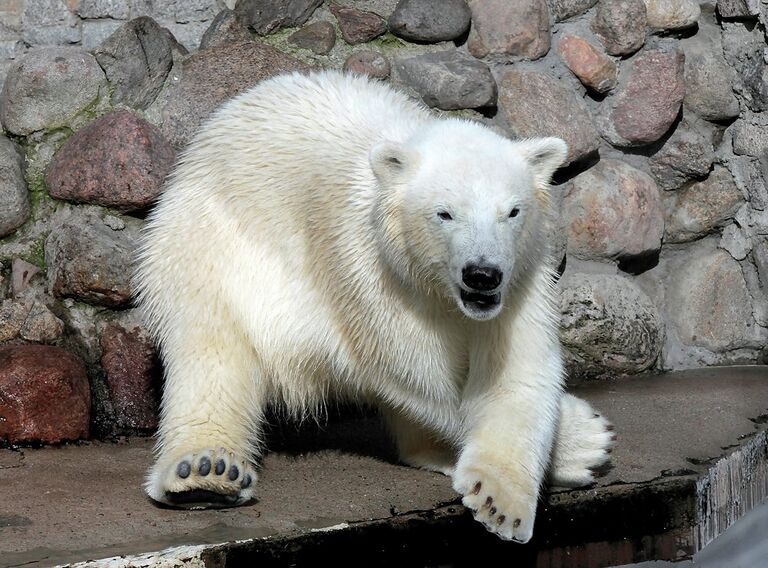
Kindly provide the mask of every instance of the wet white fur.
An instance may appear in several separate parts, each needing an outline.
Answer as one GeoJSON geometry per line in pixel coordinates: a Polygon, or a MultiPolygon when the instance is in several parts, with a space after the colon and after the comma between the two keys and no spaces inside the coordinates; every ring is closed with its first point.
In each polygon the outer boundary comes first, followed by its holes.
{"type": "MultiPolygon", "coordinates": [[[[333,72],[282,76],[265,81],[221,107],[204,126],[183,155],[146,227],[136,281],[147,324],[159,343],[167,371],[156,459],[146,485],[150,497],[163,502],[165,492],[201,486],[199,477],[181,481],[173,474],[180,458],[223,450],[248,470],[260,449],[260,421],[267,401],[278,401],[297,416],[318,411],[330,395],[379,403],[391,425],[405,462],[449,473],[467,505],[478,510],[477,517],[503,538],[527,541],[531,535],[538,493],[550,460],[562,404],[590,408],[581,400],[562,397],[563,373],[559,344],[546,201],[549,178],[565,157],[565,144],[557,138],[512,142],[473,122],[436,117],[403,95],[379,83],[333,72]],[[464,307],[459,297],[462,265],[483,257],[504,269],[503,306],[489,319],[464,307]],[[442,221],[436,213],[448,209],[454,220],[442,221]],[[513,220],[508,214],[514,206],[521,210],[513,220]]],[[[605,461],[609,440],[602,417],[577,445],[580,433],[561,422],[565,443],[552,459],[563,468],[562,484],[591,482],[590,468],[605,461]],[[597,453],[597,459],[583,459],[585,452],[597,453]]],[[[207,489],[234,492],[209,480],[207,489]]],[[[240,503],[253,495],[253,486],[240,494],[240,503]]],[[[582,428],[583,411],[573,425],[582,428]]]]}

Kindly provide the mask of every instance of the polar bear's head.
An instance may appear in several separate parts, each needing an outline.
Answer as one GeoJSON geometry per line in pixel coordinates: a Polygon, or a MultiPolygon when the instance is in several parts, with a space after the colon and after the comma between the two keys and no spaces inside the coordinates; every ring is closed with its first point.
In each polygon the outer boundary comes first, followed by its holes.
{"type": "Polygon", "coordinates": [[[546,254],[546,230],[550,178],[566,157],[566,144],[557,137],[512,141],[498,135],[482,125],[460,120],[440,120],[403,143],[382,142],[371,149],[370,164],[380,187],[376,221],[383,258],[402,279],[430,292],[435,291],[456,304],[467,317],[477,320],[489,320],[501,312],[507,291],[520,274],[541,262],[546,254]]]}

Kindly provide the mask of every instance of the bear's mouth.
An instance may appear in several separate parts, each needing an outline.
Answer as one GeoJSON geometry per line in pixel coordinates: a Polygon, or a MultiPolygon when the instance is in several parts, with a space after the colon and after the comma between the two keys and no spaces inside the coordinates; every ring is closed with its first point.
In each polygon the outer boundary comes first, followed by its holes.
{"type": "Polygon", "coordinates": [[[460,288],[460,295],[462,302],[466,308],[482,312],[490,311],[496,308],[501,302],[501,293],[495,293],[491,294],[478,292],[470,292],[460,288]]]}

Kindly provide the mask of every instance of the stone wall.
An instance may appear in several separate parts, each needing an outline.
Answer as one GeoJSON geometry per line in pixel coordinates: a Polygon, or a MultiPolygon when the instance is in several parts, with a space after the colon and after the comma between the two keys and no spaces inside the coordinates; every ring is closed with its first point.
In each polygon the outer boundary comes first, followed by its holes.
{"type": "Polygon", "coordinates": [[[130,271],[138,230],[177,154],[206,115],[227,98],[274,73],[317,66],[354,70],[393,83],[440,112],[477,119],[514,137],[557,135],[569,142],[568,164],[556,174],[554,212],[561,223],[555,237],[563,262],[562,290],[563,335],[573,379],[610,377],[653,370],[733,363],[762,363],[768,331],[768,193],[766,189],[768,81],[763,4],[753,0],[518,0],[350,0],[338,3],[319,0],[240,0],[226,8],[222,1],[11,0],[3,5],[0,45],[8,69],[0,101],[0,351],[0,439],[57,441],[82,436],[84,422],[93,436],[153,430],[161,370],[131,303],[130,271]],[[66,432],[50,428],[63,404],[81,413],[66,432]]]}

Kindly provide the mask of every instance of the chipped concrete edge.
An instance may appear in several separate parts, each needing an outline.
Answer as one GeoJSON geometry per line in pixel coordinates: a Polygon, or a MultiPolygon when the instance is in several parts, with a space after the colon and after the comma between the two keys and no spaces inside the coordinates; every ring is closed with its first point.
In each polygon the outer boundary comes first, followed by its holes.
{"type": "Polygon", "coordinates": [[[752,439],[745,442],[741,447],[718,460],[710,468],[706,475],[696,481],[696,510],[693,530],[694,542],[694,552],[698,552],[749,511],[768,498],[768,430],[760,430],[752,439]]]}
{"type": "MultiPolygon", "coordinates": [[[[271,538],[269,537],[258,537],[260,538],[247,539],[200,545],[187,545],[171,547],[158,551],[132,555],[115,556],[96,560],[91,560],[68,564],[58,565],[63,567],[74,568],[170,568],[178,567],[198,568],[206,568],[206,563],[203,557],[204,552],[210,549],[236,544],[251,543],[271,538]]],[[[310,533],[323,532],[330,532],[349,528],[349,523],[343,522],[331,526],[309,529],[310,533]]]]}

